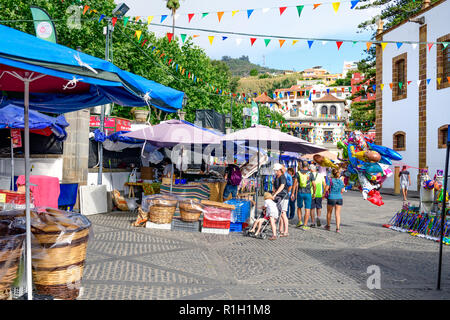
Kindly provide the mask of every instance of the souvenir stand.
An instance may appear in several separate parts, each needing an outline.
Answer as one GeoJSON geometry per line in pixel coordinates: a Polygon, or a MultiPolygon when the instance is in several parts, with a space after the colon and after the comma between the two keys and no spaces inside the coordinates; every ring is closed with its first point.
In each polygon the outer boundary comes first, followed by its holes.
{"type": "MultiPolygon", "coordinates": [[[[66,47],[40,39],[28,34],[0,25],[0,82],[3,92],[23,92],[23,98],[13,95],[2,96],[1,105],[13,104],[24,108],[25,184],[24,200],[22,195],[9,195],[9,199],[17,198],[25,205],[24,210],[0,211],[1,258],[0,277],[2,299],[7,298],[9,290],[20,262],[19,257],[26,251],[25,268],[27,295],[28,300],[33,300],[33,283],[37,293],[63,299],[74,299],[78,296],[80,282],[82,278],[87,242],[89,237],[90,223],[86,217],[76,213],[70,213],[43,207],[33,209],[30,188],[30,157],[29,153],[30,109],[59,114],[113,102],[118,104],[130,106],[142,106],[151,100],[152,104],[169,112],[174,112],[181,107],[184,93],[163,86],[120,69],[108,62],[66,47]]],[[[8,194],[0,196],[8,201],[8,194]]]]}

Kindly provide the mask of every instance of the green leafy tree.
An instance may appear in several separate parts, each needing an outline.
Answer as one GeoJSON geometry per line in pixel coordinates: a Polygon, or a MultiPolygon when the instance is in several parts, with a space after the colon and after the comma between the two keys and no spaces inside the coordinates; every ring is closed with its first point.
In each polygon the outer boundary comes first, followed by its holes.
{"type": "Polygon", "coordinates": [[[251,70],[250,71],[250,76],[257,76],[258,74],[258,70],[257,69],[253,69],[251,70]]]}
{"type": "MultiPolygon", "coordinates": [[[[183,109],[186,113],[186,120],[195,121],[195,109],[214,109],[220,111],[220,106],[229,100],[229,96],[220,94],[220,90],[230,91],[230,76],[223,64],[214,64],[201,48],[193,44],[192,39],[188,38],[183,44],[175,36],[169,44],[167,37],[156,38],[154,34],[148,31],[145,24],[135,23],[131,18],[125,26],[123,20],[118,20],[113,31],[113,63],[121,68],[167,86],[185,92],[188,98],[187,104],[183,109]],[[184,75],[167,63],[170,58],[187,71],[184,75]],[[133,36],[137,30],[143,31],[140,41],[133,36]],[[142,46],[144,39],[157,48],[152,51],[152,47],[142,46]],[[188,78],[188,71],[196,75],[196,82],[188,78]],[[216,88],[220,88],[218,92],[207,85],[207,82],[216,88]]],[[[11,0],[2,0],[0,7],[0,23],[31,34],[35,34],[31,13],[28,5],[34,5],[45,9],[50,15],[54,21],[58,38],[58,43],[75,49],[79,47],[82,52],[104,59],[105,51],[105,37],[103,33],[103,28],[106,24],[106,18],[98,22],[101,12],[108,17],[116,5],[113,0],[89,0],[90,9],[83,15],[83,6],[77,1],[57,1],[33,0],[26,2],[18,2],[11,0]],[[78,15],[81,20],[78,28],[71,28],[69,21],[77,18],[77,14],[73,9],[72,4],[82,13],[78,15]],[[97,13],[89,11],[95,9],[97,13]]],[[[164,119],[177,117],[177,114],[168,114],[151,106],[151,122],[156,123],[164,119]]],[[[114,106],[114,114],[122,117],[131,118],[128,107],[114,106]]]]}

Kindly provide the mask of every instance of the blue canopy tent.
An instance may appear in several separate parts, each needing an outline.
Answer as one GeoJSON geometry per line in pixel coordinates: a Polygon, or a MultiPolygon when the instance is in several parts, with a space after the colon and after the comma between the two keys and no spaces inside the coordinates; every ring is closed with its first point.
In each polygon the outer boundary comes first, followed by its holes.
{"type": "MultiPolygon", "coordinates": [[[[29,130],[35,130],[50,129],[53,134],[55,135],[56,139],[62,141],[66,139],[67,135],[65,128],[69,126],[69,125],[62,114],[57,117],[51,117],[36,111],[31,110],[29,113],[29,130]]],[[[0,108],[0,129],[24,129],[25,125],[24,114],[24,109],[13,105],[7,105],[6,107],[0,108]]],[[[11,188],[14,188],[14,160],[13,143],[11,138],[11,188]]]]}
{"type": "MultiPolygon", "coordinates": [[[[30,205],[30,186],[29,177],[30,173],[29,150],[29,109],[52,113],[60,114],[109,103],[115,103],[126,106],[140,106],[151,105],[168,112],[174,112],[182,107],[184,93],[161,85],[124,71],[109,62],[83,53],[64,46],[46,41],[8,27],[0,25],[0,90],[2,94],[0,101],[0,105],[12,104],[24,107],[24,128],[26,211],[26,248],[27,256],[31,258],[30,205]]],[[[31,259],[26,260],[28,299],[32,299],[31,259]]]]}

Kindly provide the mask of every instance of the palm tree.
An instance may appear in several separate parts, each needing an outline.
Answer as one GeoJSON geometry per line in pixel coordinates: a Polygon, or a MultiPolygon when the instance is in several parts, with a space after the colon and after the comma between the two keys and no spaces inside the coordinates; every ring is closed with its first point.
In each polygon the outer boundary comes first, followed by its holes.
{"type": "Polygon", "coordinates": [[[173,24],[172,28],[172,32],[174,35],[175,19],[175,15],[176,11],[180,8],[180,1],[178,0],[167,0],[166,7],[172,11],[173,24]]]}

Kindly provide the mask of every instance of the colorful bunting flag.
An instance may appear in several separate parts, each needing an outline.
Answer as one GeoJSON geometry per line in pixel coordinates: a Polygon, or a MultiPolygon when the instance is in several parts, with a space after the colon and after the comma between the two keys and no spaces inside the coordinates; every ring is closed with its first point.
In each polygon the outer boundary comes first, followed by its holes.
{"type": "Polygon", "coordinates": [[[387,44],[386,42],[382,42],[381,45],[383,52],[387,44]]]}
{"type": "Polygon", "coordinates": [[[301,15],[301,13],[304,7],[304,5],[298,5],[300,6],[296,6],[298,13],[299,18],[301,15]]]}
{"type": "Polygon", "coordinates": [[[154,16],[148,16],[147,20],[147,24],[150,25],[151,21],[153,20],[154,16]]]}
{"type": "Polygon", "coordinates": [[[337,13],[340,5],[340,2],[333,2],[332,5],[335,12],[336,13],[337,13]]]}
{"type": "Polygon", "coordinates": [[[432,45],[433,47],[433,43],[428,43],[428,46],[430,52],[432,45]]]}
{"type": "Polygon", "coordinates": [[[222,36],[222,40],[225,40],[229,37],[226,36],[222,36]]]}
{"type": "Polygon", "coordinates": [[[224,13],[223,11],[221,12],[217,12],[217,14],[219,22],[219,24],[224,13]]]}
{"type": "Polygon", "coordinates": [[[351,8],[349,9],[354,9],[357,4],[358,4],[359,0],[355,0],[351,1],[351,8]]]}
{"type": "Polygon", "coordinates": [[[124,28],[128,22],[129,18],[130,17],[125,17],[124,20],[124,28]]]}
{"type": "Polygon", "coordinates": [[[428,85],[429,85],[429,84],[431,80],[431,78],[430,78],[426,80],[428,85]]]}
{"type": "Polygon", "coordinates": [[[280,45],[280,49],[282,47],[285,41],[285,40],[280,39],[279,41],[280,45]]]}
{"type": "Polygon", "coordinates": [[[367,51],[369,51],[371,46],[372,46],[372,42],[366,42],[367,51]]]}
{"type": "Polygon", "coordinates": [[[206,17],[209,13],[210,12],[205,12],[207,13],[202,13],[202,18],[206,17]]]}
{"type": "Polygon", "coordinates": [[[401,42],[397,42],[396,44],[398,49],[402,46],[403,43],[401,42]]]}
{"type": "Polygon", "coordinates": [[[248,9],[247,11],[248,17],[249,19],[252,13],[253,13],[254,9],[248,9]]]}
{"type": "Polygon", "coordinates": [[[214,38],[214,36],[208,36],[208,37],[210,44],[211,45],[212,45],[214,38]]]}
{"type": "Polygon", "coordinates": [[[380,84],[380,87],[382,91],[384,87],[384,84],[380,84]]]}
{"type": "Polygon", "coordinates": [[[314,41],[312,40],[310,40],[306,41],[308,42],[309,48],[310,50],[311,48],[311,47],[314,41]]]}
{"type": "Polygon", "coordinates": [[[393,83],[389,83],[390,88],[392,89],[393,87],[393,83]]]}
{"type": "Polygon", "coordinates": [[[322,4],[320,3],[318,4],[313,4],[313,10],[320,6],[322,4]]]}
{"type": "Polygon", "coordinates": [[[98,21],[98,22],[102,22],[100,21],[106,16],[103,14],[102,13],[98,21]]]}
{"type": "Polygon", "coordinates": [[[91,6],[85,5],[83,11],[83,15],[85,15],[85,14],[90,7],[91,6]]]}
{"type": "Polygon", "coordinates": [[[267,47],[271,40],[272,39],[264,39],[265,45],[267,47]]]}
{"type": "Polygon", "coordinates": [[[250,38],[251,43],[252,47],[257,38],[250,38]]]}
{"type": "Polygon", "coordinates": [[[422,80],[417,80],[417,86],[420,86],[422,80]]]}
{"type": "Polygon", "coordinates": [[[338,50],[339,50],[343,42],[344,41],[336,41],[337,46],[338,50]]]}
{"type": "Polygon", "coordinates": [[[281,16],[283,14],[287,7],[279,7],[280,15],[281,16]]]}
{"type": "Polygon", "coordinates": [[[402,89],[403,83],[401,82],[398,83],[400,89],[402,89]]]}
{"type": "Polygon", "coordinates": [[[443,49],[441,50],[445,50],[449,43],[450,42],[443,42],[442,45],[443,45],[443,49]]]}
{"type": "Polygon", "coordinates": [[[162,23],[167,17],[167,15],[161,15],[161,18],[160,23],[162,23]]]}
{"type": "Polygon", "coordinates": [[[184,43],[187,35],[185,34],[180,34],[182,41],[182,43],[184,43]]]}
{"type": "Polygon", "coordinates": [[[173,33],[168,33],[166,34],[170,44],[171,41],[173,36],[173,33]]]}
{"type": "Polygon", "coordinates": [[[200,35],[195,34],[194,36],[193,34],[193,38],[196,38],[200,36],[200,35]]]}
{"type": "Polygon", "coordinates": [[[441,81],[441,78],[437,78],[438,85],[440,85],[441,81]]]}
{"type": "Polygon", "coordinates": [[[190,13],[189,15],[188,13],[188,22],[190,23],[195,14],[194,13],[190,13]]]}
{"type": "Polygon", "coordinates": [[[143,32],[139,30],[135,32],[135,36],[137,36],[139,42],[142,33],[143,32]]]}
{"type": "Polygon", "coordinates": [[[294,45],[300,40],[293,40],[292,45],[294,45]]]}
{"type": "Polygon", "coordinates": [[[239,10],[236,10],[232,11],[232,18],[238,11],[239,13],[239,10]]]}
{"type": "Polygon", "coordinates": [[[116,17],[114,17],[111,19],[112,23],[113,28],[114,27],[116,23],[118,18],[116,17]]]}
{"type": "Polygon", "coordinates": [[[140,16],[136,16],[138,17],[135,17],[135,22],[138,22],[140,18],[140,16]]]}

